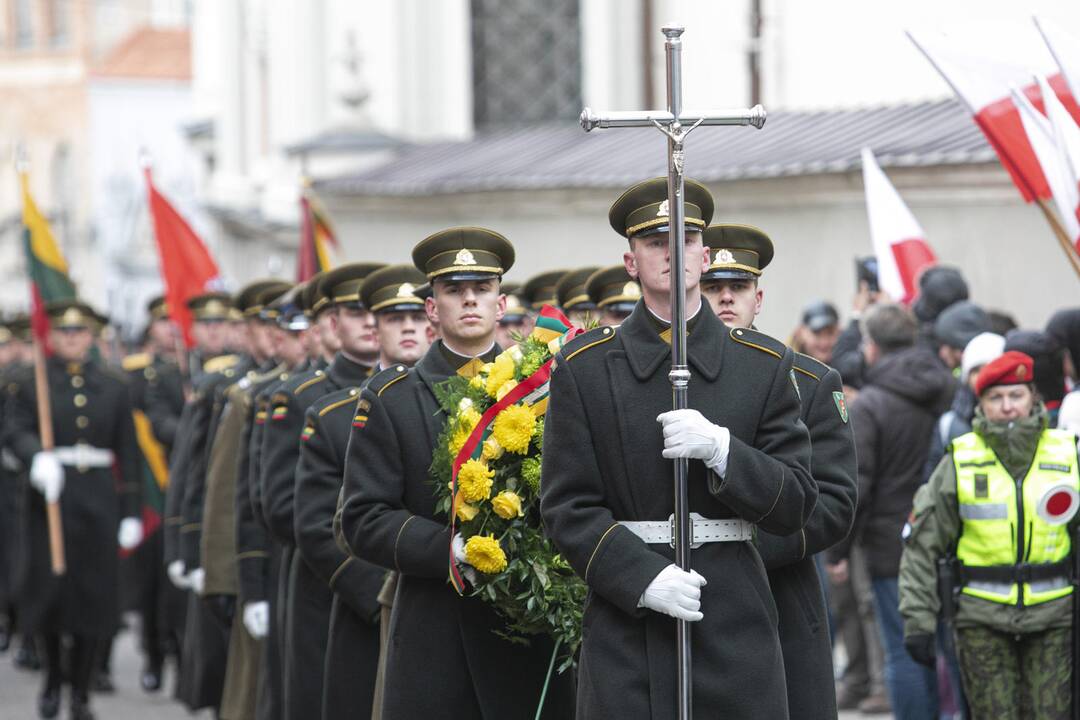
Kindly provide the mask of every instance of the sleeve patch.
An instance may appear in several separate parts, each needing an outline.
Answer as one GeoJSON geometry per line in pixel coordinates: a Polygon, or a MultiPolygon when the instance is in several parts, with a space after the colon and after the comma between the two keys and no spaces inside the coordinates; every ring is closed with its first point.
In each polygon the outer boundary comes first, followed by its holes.
{"type": "Polygon", "coordinates": [[[274,407],[271,417],[271,421],[278,421],[283,419],[287,417],[288,411],[288,407],[285,405],[281,405],[274,407]]]}
{"type": "Polygon", "coordinates": [[[315,429],[313,425],[309,423],[310,424],[306,424],[302,431],[301,436],[301,440],[307,442],[315,433],[315,429]]]}

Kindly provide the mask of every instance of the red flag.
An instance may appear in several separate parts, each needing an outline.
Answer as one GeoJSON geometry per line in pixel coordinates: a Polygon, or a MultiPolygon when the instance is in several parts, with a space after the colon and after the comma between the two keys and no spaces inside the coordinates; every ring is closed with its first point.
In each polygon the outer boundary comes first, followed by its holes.
{"type": "Polygon", "coordinates": [[[878,261],[879,288],[895,300],[908,304],[915,299],[918,289],[918,276],[926,268],[936,264],[937,260],[926,239],[923,229],[879,166],[870,148],[863,148],[862,155],[864,185],[871,237],[878,261]]]}
{"type": "Polygon", "coordinates": [[[1045,75],[1054,91],[1073,117],[1080,120],[1080,108],[1049,54],[1034,32],[1024,33],[1013,27],[999,38],[989,33],[964,37],[924,34],[909,36],[967,106],[1026,201],[1031,202],[1037,198],[1050,199],[1052,193],[1037,156],[1029,141],[1017,107],[1010,94],[1013,87],[1019,87],[1039,110],[1043,109],[1041,92],[1033,79],[1033,72],[1045,75]]]}
{"type": "Polygon", "coordinates": [[[329,246],[337,247],[336,235],[326,213],[318,199],[310,190],[305,189],[300,195],[301,213],[301,237],[298,249],[296,279],[298,283],[306,281],[318,273],[331,269],[329,246]]]}
{"type": "Polygon", "coordinates": [[[165,296],[170,315],[182,330],[185,344],[189,348],[193,346],[191,331],[192,318],[186,304],[187,299],[208,291],[219,275],[217,266],[204,244],[183,218],[153,184],[151,172],[148,167],[145,171],[150,207],[159,254],[161,271],[165,287],[165,296]]]}

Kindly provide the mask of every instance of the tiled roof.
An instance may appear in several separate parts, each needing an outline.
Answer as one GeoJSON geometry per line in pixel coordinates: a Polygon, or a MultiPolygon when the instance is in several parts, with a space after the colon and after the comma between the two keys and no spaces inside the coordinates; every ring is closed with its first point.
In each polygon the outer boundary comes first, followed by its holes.
{"type": "Polygon", "coordinates": [[[113,48],[91,72],[94,77],[141,79],[191,80],[191,38],[188,29],[163,29],[144,27],[135,31],[113,48]]]}
{"type": "MultiPolygon", "coordinates": [[[[889,106],[808,112],[774,112],[761,131],[750,128],[698,128],[687,139],[687,175],[706,182],[844,172],[860,166],[860,149],[869,145],[883,166],[924,166],[994,162],[996,156],[966,110],[954,99],[889,106]]],[[[389,163],[354,174],[322,179],[315,184],[324,193],[350,195],[403,196],[487,191],[625,186],[642,178],[666,174],[666,144],[656,129],[606,129],[586,133],[577,126],[565,125],[503,130],[462,142],[446,142],[407,146],[389,163]]]]}

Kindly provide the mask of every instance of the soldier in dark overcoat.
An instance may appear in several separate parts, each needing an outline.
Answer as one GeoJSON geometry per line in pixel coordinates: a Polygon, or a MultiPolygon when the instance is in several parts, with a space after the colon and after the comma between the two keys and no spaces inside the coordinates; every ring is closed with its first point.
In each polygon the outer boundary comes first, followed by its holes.
{"type": "Polygon", "coordinates": [[[810,446],[793,378],[793,353],[779,342],[753,330],[726,328],[701,300],[698,281],[709,260],[700,233],[711,217],[713,200],[702,185],[686,180],[686,303],[690,378],[688,410],[671,411],[668,222],[666,178],[635,185],[616,201],[608,215],[613,228],[631,241],[624,259],[629,274],[640,280],[643,299],[618,329],[603,327],[579,336],[562,348],[551,380],[541,484],[541,507],[546,529],[558,548],[588,585],[578,677],[577,718],[671,718],[676,710],[676,618],[690,622],[694,717],[788,718],[783,660],[777,630],[777,615],[762,560],[752,542],[755,527],[783,535],[800,531],[815,505],[817,490],[810,473],[810,446]],[[673,457],[688,459],[689,511],[695,513],[691,572],[675,566],[671,532],[673,457]]]}

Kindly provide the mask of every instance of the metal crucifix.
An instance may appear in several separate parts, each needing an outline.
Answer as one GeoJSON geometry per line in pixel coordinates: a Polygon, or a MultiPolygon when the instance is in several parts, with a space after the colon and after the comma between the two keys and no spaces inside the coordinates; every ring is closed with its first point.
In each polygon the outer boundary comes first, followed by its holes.
{"type": "MultiPolygon", "coordinates": [[[[583,129],[655,126],[668,138],[669,255],[671,266],[671,275],[672,362],[669,378],[672,388],[674,410],[687,408],[687,388],[690,377],[686,349],[684,185],[684,142],[687,135],[698,126],[752,126],[759,129],[765,124],[766,114],[761,104],[749,109],[736,109],[711,112],[684,112],[682,107],[681,52],[684,27],[669,23],[661,28],[665,38],[667,93],[667,111],[625,111],[595,112],[586,106],[579,118],[583,129]]],[[[685,458],[675,460],[674,485],[674,523],[675,559],[678,567],[690,571],[691,521],[689,515],[687,482],[688,464],[685,458]]],[[[688,621],[677,620],[677,676],[678,720],[690,720],[692,715],[691,647],[688,621]]]]}

